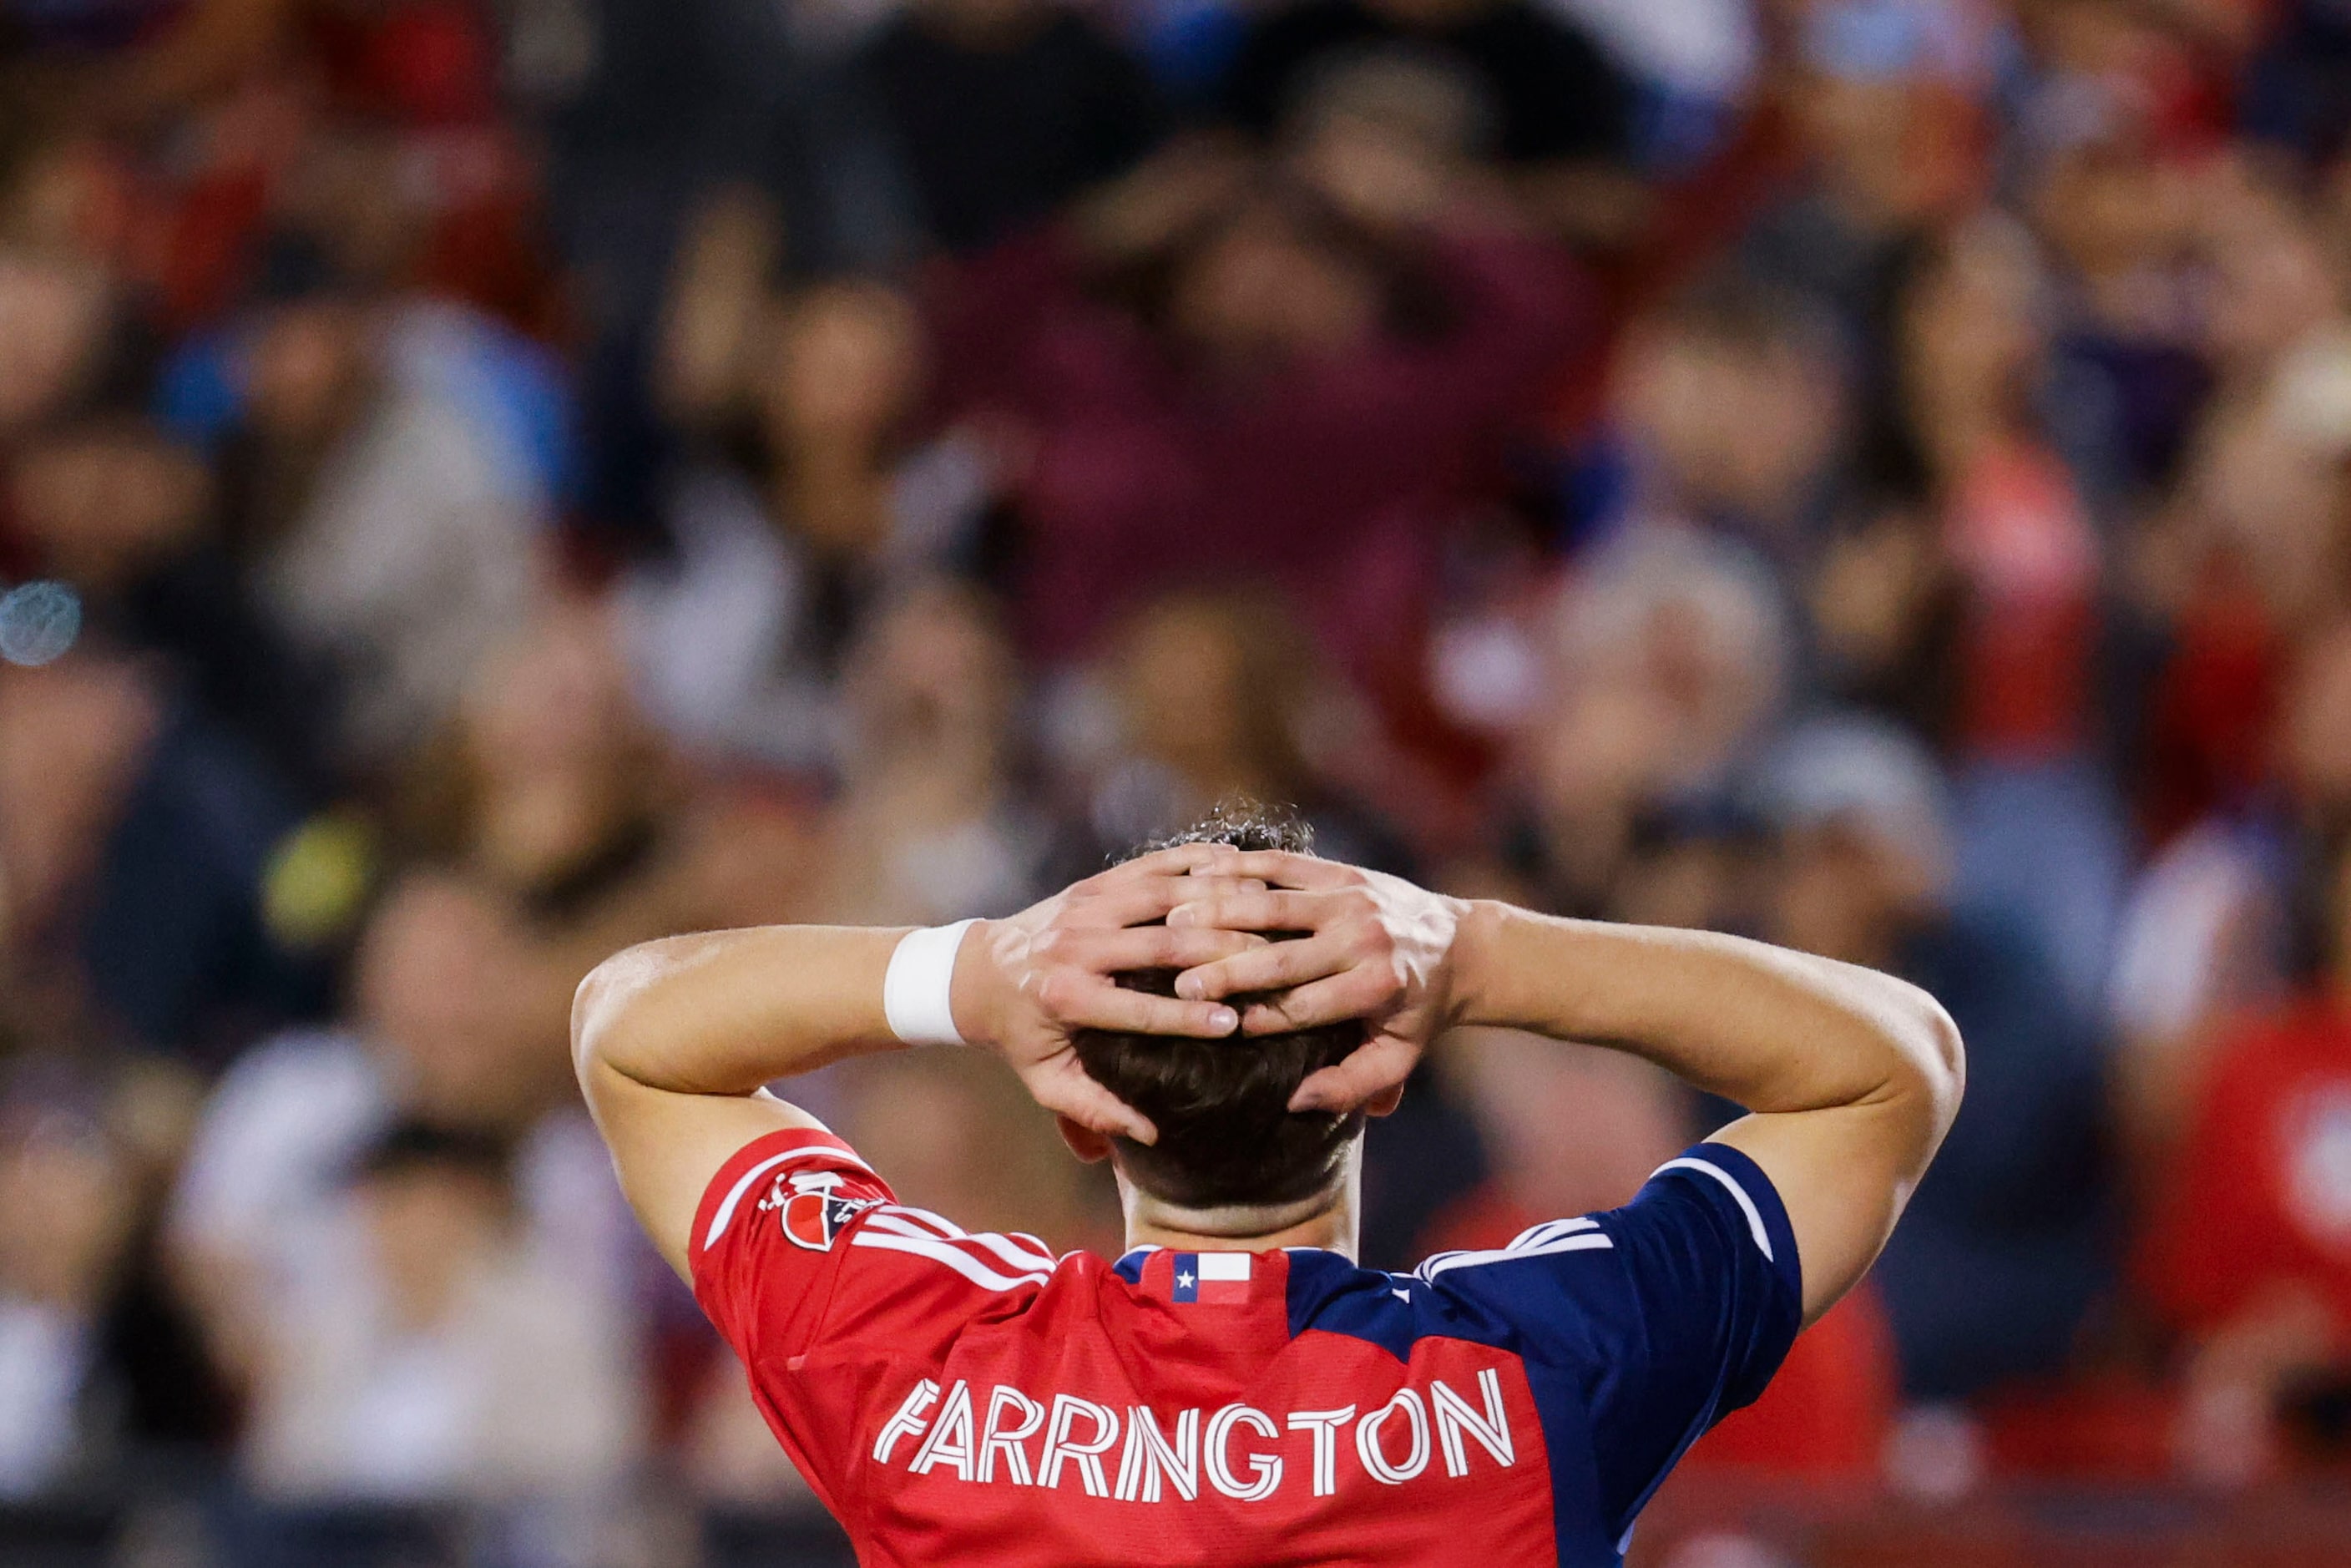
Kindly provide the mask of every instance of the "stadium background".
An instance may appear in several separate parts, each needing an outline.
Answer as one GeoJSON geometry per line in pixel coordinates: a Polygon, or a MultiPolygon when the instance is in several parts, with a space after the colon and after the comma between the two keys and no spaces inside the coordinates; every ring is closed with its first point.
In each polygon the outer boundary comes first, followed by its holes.
{"type": "MultiPolygon", "coordinates": [[[[1642,1527],[1642,1565],[2340,1563],[2351,1548],[2351,8],[2337,0],[0,0],[0,1564],[545,1566],[841,1561],[690,1302],[634,1238],[567,1082],[565,1001],[597,957],[666,931],[769,919],[917,922],[1011,908],[1234,790],[1303,806],[1329,852],[1552,910],[1734,929],[1898,969],[1942,995],[1970,1041],[1970,1102],[1874,1284],[1807,1334],[1767,1403],[1702,1443],[1642,1527]]],[[[1372,1147],[1366,1261],[1390,1266],[1622,1198],[1710,1113],[1635,1063],[1492,1035],[1449,1040],[1372,1147]]],[[[1114,1211],[1001,1073],[929,1052],[834,1070],[806,1092],[914,1203],[1071,1245],[1115,1246],[1114,1211]]]]}

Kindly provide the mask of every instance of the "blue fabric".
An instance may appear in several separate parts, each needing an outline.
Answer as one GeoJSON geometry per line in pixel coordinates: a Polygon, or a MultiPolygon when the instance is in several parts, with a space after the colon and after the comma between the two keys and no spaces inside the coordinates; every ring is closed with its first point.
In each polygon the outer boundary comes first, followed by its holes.
{"type": "Polygon", "coordinates": [[[2105,1051],[2087,1012],[2072,1003],[2031,930],[2000,912],[1966,908],[1907,936],[1892,969],[1936,996],[1949,1011],[1968,1045],[1968,1092],[1956,1121],[1873,1274],[1886,1306],[1908,1396],[1928,1400],[1964,1399],[2010,1379],[2047,1374],[2062,1364],[2087,1312],[2114,1281],[2117,1203],[2105,1154],[2105,1051]]]}
{"type": "Polygon", "coordinates": [[[1560,1563],[1617,1568],[1639,1511],[1688,1446],[1721,1416],[1761,1395],[1801,1326],[1801,1268],[1786,1213],[1767,1176],[1746,1156],[1722,1145],[1700,1144],[1685,1155],[1721,1173],[1682,1167],[1661,1170],[1624,1209],[1533,1228],[1510,1249],[1488,1254],[1441,1254],[1411,1277],[1359,1269],[1335,1254],[1307,1250],[1290,1253],[1289,1303],[1291,1333],[1315,1330],[1359,1337],[1405,1361],[1419,1338],[1448,1337],[1492,1346],[1520,1356],[1537,1403],[1551,1458],[1560,1563]],[[1751,1219],[1731,1185],[1754,1206],[1751,1219]]]}

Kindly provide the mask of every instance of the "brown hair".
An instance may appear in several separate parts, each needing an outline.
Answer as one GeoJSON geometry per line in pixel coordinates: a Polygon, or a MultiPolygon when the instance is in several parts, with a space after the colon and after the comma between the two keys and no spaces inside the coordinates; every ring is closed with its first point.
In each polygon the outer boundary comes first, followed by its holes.
{"type": "MultiPolygon", "coordinates": [[[[1122,1169],[1138,1186],[1164,1201],[1188,1208],[1275,1205],[1305,1198],[1327,1186],[1364,1124],[1363,1113],[1291,1113],[1287,1103],[1303,1078],[1344,1058],[1365,1041],[1363,1023],[1350,1022],[1273,1034],[1208,1040],[1093,1030],[1079,1031],[1073,1045],[1088,1074],[1155,1124],[1159,1141],[1148,1146],[1119,1139],[1122,1169]]],[[[1249,803],[1225,803],[1195,827],[1144,849],[1188,843],[1224,843],[1246,850],[1309,851],[1312,835],[1300,819],[1249,803]]],[[[1120,985],[1164,996],[1173,995],[1176,970],[1153,969],[1121,974],[1120,985]]]]}

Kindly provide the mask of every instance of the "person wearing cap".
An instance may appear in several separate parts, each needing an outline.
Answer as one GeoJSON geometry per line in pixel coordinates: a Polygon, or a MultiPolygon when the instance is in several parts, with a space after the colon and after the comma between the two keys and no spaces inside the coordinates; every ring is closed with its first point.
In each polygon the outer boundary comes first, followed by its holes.
{"type": "Polygon", "coordinates": [[[1792,947],[1894,973],[1941,998],[1970,1044],[1970,1097],[1876,1273],[1893,1328],[1909,1399],[1958,1400],[2011,1378],[2056,1371],[2110,1270],[2106,1173],[2101,1155],[2104,1060],[2097,1031],[2070,1006],[2051,962],[2020,924],[1953,896],[1955,851],[1940,774],[1933,758],[1907,732],[1884,720],[1834,714],[1800,725],[1761,766],[1751,800],[1775,846],[1767,935],[1792,947]]]}

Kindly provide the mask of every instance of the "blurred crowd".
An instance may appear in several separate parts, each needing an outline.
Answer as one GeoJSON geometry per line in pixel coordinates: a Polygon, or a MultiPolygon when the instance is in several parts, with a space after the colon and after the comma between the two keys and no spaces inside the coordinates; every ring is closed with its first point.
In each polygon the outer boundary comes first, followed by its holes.
{"type": "MultiPolygon", "coordinates": [[[[666,932],[773,920],[919,923],[1009,911],[1231,794],[1301,806],[1326,852],[1554,912],[1737,931],[1904,974],[1945,1000],[1970,1045],[1968,1104],[1868,1290],[1804,1337],[1777,1387],[1689,1461],[1951,1499],[2019,1475],[2236,1490],[2351,1469],[2351,5],[2303,0],[0,0],[0,1527],[86,1503],[240,1563],[334,1563],[455,1527],[476,1562],[664,1562],[697,1517],[789,1518],[805,1501],[692,1302],[636,1238],[568,1079],[568,997],[603,955],[666,932]]],[[[1448,1039],[1370,1146],[1366,1262],[1389,1267],[1627,1197],[1646,1172],[1729,1113],[1605,1052],[1468,1034],[1448,1039]]],[[[1116,1246],[1115,1208],[1008,1078],[966,1056],[930,1052],[841,1066],[800,1089],[914,1203],[1073,1246],[1116,1246]]]]}

